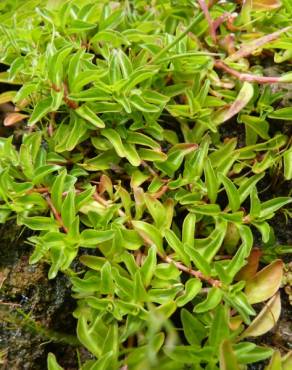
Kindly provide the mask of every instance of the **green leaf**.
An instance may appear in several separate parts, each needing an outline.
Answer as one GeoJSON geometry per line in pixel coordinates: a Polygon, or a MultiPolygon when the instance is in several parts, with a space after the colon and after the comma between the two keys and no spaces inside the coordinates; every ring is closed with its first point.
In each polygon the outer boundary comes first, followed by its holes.
{"type": "Polygon", "coordinates": [[[96,28],[96,24],[89,23],[79,19],[75,19],[70,22],[70,26],[67,28],[67,32],[70,33],[76,33],[81,32],[88,31],[92,29],[96,28]]]}
{"type": "Polygon", "coordinates": [[[204,301],[200,303],[195,306],[194,312],[199,313],[203,313],[209,311],[213,309],[219,304],[222,299],[223,295],[223,293],[220,289],[216,287],[212,287],[208,293],[207,297],[204,301]]]}
{"type": "MultiPolygon", "coordinates": [[[[197,178],[200,178],[203,172],[208,153],[208,151],[210,143],[210,139],[209,135],[205,135],[202,139],[202,140],[198,149],[186,160],[184,173],[184,177],[186,177],[192,181],[197,178]]],[[[194,145],[194,149],[196,148],[194,145]]]]}
{"type": "Polygon", "coordinates": [[[184,246],[180,240],[178,238],[175,233],[171,230],[165,230],[165,238],[167,242],[170,246],[177,254],[186,265],[189,266],[190,264],[190,260],[188,255],[186,254],[184,246]]]}
{"type": "Polygon", "coordinates": [[[197,149],[197,145],[195,144],[189,144],[185,143],[187,144],[178,144],[173,146],[168,152],[166,160],[162,163],[155,163],[156,168],[160,169],[164,172],[169,176],[173,176],[176,170],[177,171],[178,170],[182,163],[186,155],[192,152],[197,149]]]}
{"type": "Polygon", "coordinates": [[[156,266],[155,275],[155,276],[161,280],[169,281],[170,280],[177,280],[181,273],[179,269],[177,268],[173,262],[169,262],[171,263],[160,263],[156,266]]]}
{"type": "Polygon", "coordinates": [[[161,321],[168,319],[176,310],[176,303],[172,301],[170,301],[157,307],[153,310],[154,315],[160,319],[158,320],[163,320],[161,321]]]}
{"type": "Polygon", "coordinates": [[[291,352],[290,352],[286,354],[282,360],[282,365],[283,369],[281,370],[289,370],[291,366],[292,362],[292,357],[291,352]]]}
{"type": "Polygon", "coordinates": [[[124,150],[125,154],[125,156],[129,161],[131,165],[136,167],[140,165],[141,164],[141,160],[135,147],[135,145],[126,143],[123,143],[124,150]]]}
{"type": "Polygon", "coordinates": [[[65,198],[63,202],[61,211],[61,215],[64,225],[68,228],[70,228],[72,223],[73,223],[75,216],[75,189],[70,189],[65,198]]]}
{"type": "Polygon", "coordinates": [[[16,95],[16,91],[6,91],[0,94],[0,105],[5,103],[12,102],[14,99],[16,95]]]}
{"type": "Polygon", "coordinates": [[[253,85],[252,84],[248,82],[244,82],[240,91],[234,102],[229,106],[215,113],[213,120],[217,125],[222,123],[228,120],[242,110],[249,102],[252,98],[254,93],[253,85]]]}
{"type": "Polygon", "coordinates": [[[126,156],[125,150],[120,136],[114,129],[103,129],[102,131],[101,129],[101,134],[107,138],[113,146],[118,156],[122,157],[122,158],[126,156]]]}
{"type": "Polygon", "coordinates": [[[98,171],[105,170],[110,168],[114,165],[118,163],[120,159],[116,154],[114,150],[108,150],[104,152],[93,158],[86,160],[82,165],[86,170],[91,171],[98,171]]]}
{"type": "Polygon", "coordinates": [[[236,356],[232,348],[231,342],[228,340],[223,340],[220,346],[220,369],[225,370],[240,370],[240,368],[237,361],[236,356]]]}
{"type": "Polygon", "coordinates": [[[203,257],[201,255],[194,247],[190,247],[189,245],[186,245],[184,249],[197,268],[206,276],[210,276],[211,274],[211,270],[210,265],[207,260],[203,257]]]}
{"type": "Polygon", "coordinates": [[[130,92],[135,86],[146,80],[148,80],[153,76],[154,76],[157,71],[157,67],[153,66],[149,66],[149,70],[145,69],[145,70],[142,69],[134,71],[124,83],[119,86],[119,90],[123,90],[126,94],[130,92]]]}
{"type": "Polygon", "coordinates": [[[109,262],[107,261],[101,268],[100,273],[101,273],[100,292],[102,294],[113,294],[114,292],[114,285],[111,272],[111,266],[109,262]]]}
{"type": "Polygon", "coordinates": [[[32,113],[28,122],[28,125],[31,126],[35,125],[38,122],[45,116],[50,112],[53,102],[52,96],[38,102],[35,107],[32,113]]]}
{"type": "Polygon", "coordinates": [[[275,351],[274,352],[270,362],[266,368],[264,369],[267,370],[282,370],[281,355],[279,351],[277,350],[275,351]]]}
{"type": "Polygon", "coordinates": [[[258,135],[263,139],[267,140],[271,138],[270,137],[268,133],[269,127],[269,126],[268,122],[260,117],[258,117],[247,115],[242,115],[241,114],[240,119],[245,125],[251,129],[258,135]]]}
{"type": "Polygon", "coordinates": [[[108,240],[111,240],[114,236],[116,231],[112,230],[108,230],[104,231],[98,230],[88,229],[83,231],[82,231],[81,235],[80,244],[86,247],[94,247],[98,244],[108,240]]]}
{"type": "Polygon", "coordinates": [[[261,204],[261,211],[259,217],[262,218],[269,218],[279,209],[288,204],[292,202],[292,198],[290,197],[276,197],[278,198],[271,199],[262,203],[261,204]]]}
{"type": "Polygon", "coordinates": [[[158,229],[162,229],[164,225],[166,217],[166,211],[162,204],[156,199],[154,198],[150,195],[146,193],[144,195],[145,203],[149,212],[154,220],[155,224],[155,225],[158,229]]]}
{"type": "Polygon", "coordinates": [[[156,248],[154,244],[153,246],[148,249],[148,254],[144,261],[142,266],[140,270],[141,276],[143,283],[146,288],[150,285],[153,275],[154,275],[157,263],[156,248]]]}
{"type": "Polygon", "coordinates": [[[156,149],[160,150],[160,145],[156,141],[151,138],[150,137],[138,132],[129,132],[127,138],[127,142],[131,144],[136,144],[148,147],[152,149],[156,149]]]}
{"type": "Polygon", "coordinates": [[[37,231],[44,230],[53,230],[57,228],[58,228],[56,221],[53,219],[48,217],[38,216],[35,216],[31,217],[19,217],[19,223],[24,225],[31,229],[32,230],[39,230],[37,231]]]}
{"type": "Polygon", "coordinates": [[[254,343],[246,342],[242,342],[234,345],[234,350],[239,363],[242,364],[247,364],[264,360],[268,358],[273,354],[273,350],[272,348],[256,346],[254,343]]]}
{"type": "Polygon", "coordinates": [[[283,155],[284,172],[284,176],[286,180],[291,180],[292,178],[292,148],[288,149],[283,155]]]}
{"type": "Polygon", "coordinates": [[[229,203],[228,202],[230,209],[231,207],[232,212],[236,212],[239,209],[240,205],[240,198],[239,193],[237,189],[231,180],[225,176],[221,173],[219,173],[219,178],[222,182],[226,191],[229,203]]]}
{"type": "Polygon", "coordinates": [[[255,186],[251,192],[250,197],[250,215],[252,218],[256,218],[259,217],[261,210],[261,205],[255,186]]]}
{"type": "Polygon", "coordinates": [[[244,225],[240,225],[239,230],[240,235],[242,240],[242,243],[238,249],[236,253],[232,259],[228,264],[226,271],[229,277],[228,282],[230,284],[237,273],[246,263],[246,259],[250,254],[253,244],[253,236],[251,231],[249,227],[244,225]]]}
{"type": "Polygon", "coordinates": [[[34,172],[33,179],[33,183],[36,184],[41,184],[43,179],[51,173],[56,171],[60,169],[62,167],[58,165],[43,165],[45,166],[38,167],[34,172]]]}
{"type": "Polygon", "coordinates": [[[94,87],[77,93],[71,94],[70,94],[68,98],[75,101],[95,101],[93,102],[100,101],[106,101],[111,100],[111,97],[107,90],[100,87],[94,87]]]}
{"type": "Polygon", "coordinates": [[[81,61],[84,55],[85,50],[84,49],[80,49],[71,57],[68,68],[68,79],[69,91],[72,92],[74,91],[74,84],[78,75],[80,69],[81,61]]]}
{"type": "Polygon", "coordinates": [[[145,241],[146,245],[155,245],[157,248],[159,252],[164,254],[164,252],[162,244],[162,237],[160,231],[154,226],[145,222],[141,221],[132,221],[132,224],[134,228],[145,241]]]}
{"type": "Polygon", "coordinates": [[[187,281],[185,285],[185,290],[182,295],[177,298],[176,303],[178,307],[182,307],[184,306],[194,298],[200,291],[202,287],[202,284],[200,280],[195,278],[192,278],[187,281]]]}
{"type": "Polygon", "coordinates": [[[211,203],[215,203],[218,194],[219,184],[218,180],[209,158],[207,158],[204,168],[205,180],[206,185],[207,189],[207,194],[209,199],[211,203]]]}
{"type": "Polygon", "coordinates": [[[177,361],[181,363],[182,364],[199,365],[199,363],[204,362],[208,362],[212,355],[212,349],[209,347],[205,347],[201,349],[200,347],[196,345],[191,345],[193,346],[176,346],[172,348],[165,347],[165,352],[173,361],[177,361]]]}
{"type": "Polygon", "coordinates": [[[181,319],[183,327],[184,334],[189,344],[194,345],[199,345],[202,341],[207,335],[207,330],[205,326],[198,320],[198,318],[187,310],[183,308],[181,311],[181,319]]]}
{"type": "Polygon", "coordinates": [[[141,159],[145,161],[162,162],[164,162],[166,159],[167,161],[167,155],[164,153],[158,150],[154,150],[141,148],[139,149],[138,150],[138,154],[141,159]]]}
{"type": "Polygon", "coordinates": [[[230,333],[229,335],[228,318],[228,313],[226,307],[222,305],[218,305],[211,325],[209,338],[208,339],[210,346],[214,347],[216,351],[218,350],[219,346],[223,339],[224,340],[229,339],[230,333]]]}
{"type": "Polygon", "coordinates": [[[136,230],[130,230],[124,229],[120,232],[122,232],[123,243],[125,248],[131,250],[136,250],[140,248],[143,244],[143,240],[139,234],[136,230]]]}
{"type": "Polygon", "coordinates": [[[185,218],[183,223],[182,230],[182,243],[189,246],[190,248],[194,248],[195,234],[196,219],[196,215],[192,213],[189,213],[185,218]]]}
{"type": "Polygon", "coordinates": [[[77,116],[72,114],[70,118],[70,122],[69,126],[66,126],[66,130],[67,132],[56,145],[55,150],[59,153],[66,151],[72,151],[76,146],[79,142],[81,138],[85,135],[88,130],[84,120],[77,116]]]}
{"type": "Polygon", "coordinates": [[[254,187],[258,181],[259,181],[263,178],[264,174],[262,173],[263,174],[258,174],[251,177],[247,179],[245,179],[244,183],[240,186],[238,190],[240,198],[240,204],[242,204],[247,198],[251,193],[254,188],[254,187]]]}
{"type": "Polygon", "coordinates": [[[80,262],[86,266],[89,267],[94,270],[99,271],[101,270],[102,266],[106,263],[106,259],[104,257],[100,257],[88,255],[84,255],[80,256],[80,262]]]}
{"type": "Polygon", "coordinates": [[[50,59],[48,62],[48,76],[51,82],[57,86],[59,89],[63,76],[63,68],[65,58],[69,55],[72,49],[72,48],[71,44],[70,46],[65,46],[61,49],[56,52],[50,59]]]}
{"type": "Polygon", "coordinates": [[[77,327],[77,336],[81,343],[92,353],[98,358],[101,354],[101,350],[98,345],[94,336],[94,334],[88,325],[86,318],[84,316],[80,316],[78,320],[77,327]]]}
{"type": "Polygon", "coordinates": [[[292,117],[292,108],[290,107],[286,107],[277,110],[269,114],[268,117],[274,119],[286,120],[291,121],[292,117]]]}
{"type": "Polygon", "coordinates": [[[51,189],[51,198],[53,203],[55,207],[58,212],[61,212],[64,187],[66,176],[66,170],[64,170],[56,177],[51,189]]]}
{"type": "Polygon", "coordinates": [[[48,370],[63,370],[63,369],[57,362],[55,355],[53,353],[49,353],[47,358],[47,362],[48,370]]]}
{"type": "Polygon", "coordinates": [[[82,118],[89,122],[94,126],[98,128],[104,128],[105,126],[104,122],[103,122],[88,105],[85,104],[79,107],[80,108],[75,109],[75,112],[82,118]]]}
{"type": "Polygon", "coordinates": [[[134,285],[133,298],[136,303],[140,302],[144,302],[148,300],[148,296],[142,281],[141,275],[139,271],[136,271],[134,278],[134,285]]]}

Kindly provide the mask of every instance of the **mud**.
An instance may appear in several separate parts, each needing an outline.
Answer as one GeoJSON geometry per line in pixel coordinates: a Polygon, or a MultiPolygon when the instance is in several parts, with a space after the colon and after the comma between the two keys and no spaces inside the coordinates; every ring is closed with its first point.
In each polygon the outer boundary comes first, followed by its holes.
{"type": "Polygon", "coordinates": [[[28,260],[31,253],[31,247],[24,242],[29,235],[18,227],[12,221],[0,227],[0,283],[1,287],[0,306],[0,362],[2,370],[44,370],[46,366],[46,360],[48,352],[53,351],[58,357],[59,362],[66,369],[78,369],[77,356],[77,341],[75,335],[76,323],[72,315],[75,305],[74,301],[71,297],[71,290],[69,280],[63,275],[58,275],[56,279],[49,281],[47,277],[48,265],[41,263],[34,265],[30,265],[28,260]]]}

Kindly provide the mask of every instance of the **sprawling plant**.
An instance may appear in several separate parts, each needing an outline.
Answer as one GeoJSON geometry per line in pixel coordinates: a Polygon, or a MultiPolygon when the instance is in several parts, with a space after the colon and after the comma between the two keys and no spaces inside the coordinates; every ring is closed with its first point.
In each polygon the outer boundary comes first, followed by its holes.
{"type": "MultiPolygon", "coordinates": [[[[47,261],[50,266],[48,277],[53,280],[59,271],[70,277],[77,307],[73,314],[77,321],[77,335],[80,343],[92,353],[92,359],[82,365],[82,370],[106,369],[218,369],[235,370],[272,356],[269,369],[288,368],[292,358],[245,339],[264,334],[274,326],[280,314],[281,304],[279,293],[283,264],[273,249],[273,231],[268,221],[279,211],[288,217],[291,198],[266,196],[265,189],[292,178],[292,156],[291,139],[279,129],[278,122],[292,119],[292,108],[279,105],[288,98],[292,75],[287,68],[292,55],[292,6],[289,0],[222,1],[160,0],[153,1],[129,0],[116,2],[103,0],[40,1],[5,1],[0,4],[0,57],[7,70],[0,74],[0,82],[17,86],[0,94],[0,102],[11,104],[3,123],[12,136],[0,138],[0,218],[2,223],[12,219],[34,231],[28,241],[35,247],[29,262],[47,261]],[[259,232],[266,249],[254,248],[254,230],[259,232]],[[270,264],[258,271],[261,254],[271,255],[270,264]],[[282,67],[287,73],[264,67],[267,60],[282,67]],[[260,309],[252,306],[265,301],[260,309]]],[[[51,353],[48,358],[48,369],[61,369],[51,353]]]]}

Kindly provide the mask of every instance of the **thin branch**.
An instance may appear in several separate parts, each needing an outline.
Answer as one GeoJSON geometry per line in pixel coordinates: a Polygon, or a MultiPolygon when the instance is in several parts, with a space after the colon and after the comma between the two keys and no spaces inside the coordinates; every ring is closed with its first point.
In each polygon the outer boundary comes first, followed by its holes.
{"type": "Polygon", "coordinates": [[[199,5],[202,10],[207,21],[208,22],[210,35],[214,43],[218,42],[217,41],[216,33],[215,29],[214,24],[210,15],[208,7],[205,1],[206,0],[198,0],[199,5]]]}
{"type": "Polygon", "coordinates": [[[6,305],[12,307],[21,307],[21,304],[9,302],[7,302],[0,300],[0,305],[6,305]]]}
{"type": "Polygon", "coordinates": [[[150,195],[154,198],[157,199],[158,199],[164,194],[166,193],[169,188],[168,185],[164,185],[155,193],[150,195]]]}
{"type": "Polygon", "coordinates": [[[41,187],[39,188],[34,188],[29,190],[28,192],[29,194],[32,193],[39,193],[44,194],[42,193],[47,193],[49,192],[49,188],[47,187],[41,187]]]}
{"type": "Polygon", "coordinates": [[[165,262],[174,264],[178,269],[191,275],[201,280],[205,281],[209,284],[216,287],[220,287],[222,284],[220,280],[218,280],[205,276],[202,272],[198,270],[194,270],[190,268],[189,268],[180,262],[177,262],[168,256],[163,256],[162,254],[158,253],[158,254],[162,260],[166,261],[165,262]]]}
{"type": "Polygon", "coordinates": [[[280,80],[280,77],[273,77],[259,76],[247,73],[242,73],[227,66],[223,61],[219,60],[215,60],[214,63],[215,68],[221,69],[222,70],[237,78],[242,81],[252,82],[256,82],[261,84],[265,84],[270,83],[268,84],[275,83],[288,83],[280,80]]]}
{"type": "Polygon", "coordinates": [[[181,34],[176,37],[175,38],[172,42],[165,47],[153,57],[150,63],[154,63],[155,62],[163,55],[168,51],[181,40],[183,39],[194,26],[198,24],[203,20],[204,16],[201,12],[186,28],[181,34]]]}
{"type": "Polygon", "coordinates": [[[68,87],[66,83],[63,83],[64,93],[64,100],[66,104],[67,104],[69,108],[73,109],[77,109],[78,108],[78,104],[74,101],[68,98],[68,87]]]}
{"type": "Polygon", "coordinates": [[[61,217],[57,210],[53,204],[49,195],[46,195],[45,198],[55,218],[65,233],[68,233],[68,228],[65,226],[61,217]]]}

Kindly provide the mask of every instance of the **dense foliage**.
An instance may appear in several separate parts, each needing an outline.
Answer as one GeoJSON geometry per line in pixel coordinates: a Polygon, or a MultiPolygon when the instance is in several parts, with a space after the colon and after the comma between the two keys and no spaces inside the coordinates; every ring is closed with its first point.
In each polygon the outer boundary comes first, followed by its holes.
{"type": "MultiPolygon", "coordinates": [[[[72,293],[78,304],[73,314],[77,321],[77,338],[92,355],[92,359],[81,365],[82,370],[137,369],[245,369],[247,364],[273,357],[267,369],[288,369],[292,358],[270,348],[257,345],[252,339],[272,329],[280,315],[281,303],[278,291],[281,284],[283,264],[280,255],[289,252],[289,247],[275,247],[274,233],[269,223],[277,211],[289,218],[290,196],[274,197],[270,187],[292,179],[292,155],[291,138],[281,131],[279,123],[292,120],[292,109],[282,104],[288,99],[292,50],[292,6],[289,0],[220,1],[162,0],[128,0],[116,2],[104,0],[28,1],[4,0],[0,6],[0,58],[8,70],[0,74],[0,81],[13,87],[0,95],[0,103],[14,104],[3,121],[9,136],[0,138],[0,218],[2,223],[12,219],[34,231],[28,242],[35,246],[30,261],[33,265],[42,259],[50,265],[48,277],[53,280],[58,273],[68,274],[72,283],[72,293]],[[260,235],[262,250],[255,248],[254,235],[260,235]],[[260,259],[268,265],[258,271],[260,259]]],[[[51,353],[48,358],[48,369],[62,369],[51,353]]]]}

